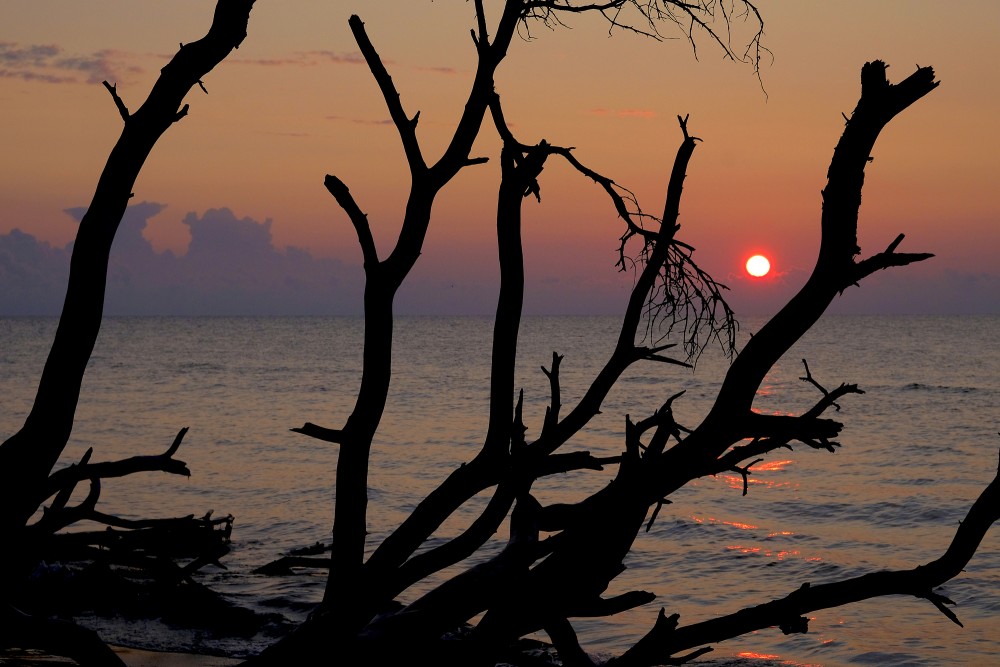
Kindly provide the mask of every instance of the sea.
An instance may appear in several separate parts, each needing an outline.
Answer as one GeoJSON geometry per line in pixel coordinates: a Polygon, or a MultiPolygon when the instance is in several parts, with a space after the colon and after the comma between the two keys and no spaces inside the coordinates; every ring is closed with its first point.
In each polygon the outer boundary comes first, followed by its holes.
{"type": "MultiPolygon", "coordinates": [[[[854,382],[866,393],[845,396],[828,416],[846,424],[835,453],[798,446],[772,453],[751,469],[746,497],[739,473],[704,477],[673,494],[648,532],[642,532],[608,595],[633,590],[653,591],[656,601],[610,619],[573,619],[583,647],[598,659],[620,653],[650,629],[661,607],[690,624],[786,595],[805,583],[828,582],[884,569],[910,568],[941,556],[968,508],[997,472],[1000,437],[1000,316],[826,316],[767,375],[753,408],[766,414],[799,415],[820,399],[819,389],[803,380],[805,359],[814,379],[827,388],[854,382]]],[[[95,462],[163,452],[181,427],[191,428],[177,455],[192,469],[191,478],[150,472],[104,482],[98,509],[130,519],[227,513],[236,517],[227,569],[205,567],[198,579],[237,604],[300,622],[323,594],[323,572],[305,571],[284,578],[253,574],[254,569],[297,548],[329,540],[336,490],[334,484],[338,447],[290,431],[308,421],[338,429],[351,411],[362,372],[363,319],[344,317],[107,317],[84,382],[74,434],[59,465],[73,463],[93,446],[95,462]]],[[[368,523],[371,550],[452,470],[473,457],[486,433],[492,320],[484,317],[401,317],[396,319],[393,376],[388,406],[373,447],[368,523]]],[[[962,574],[943,587],[964,627],[953,624],[927,601],[898,595],[810,614],[809,633],[784,636],[776,627],[717,644],[699,663],[713,665],[1000,665],[1000,531],[992,531],[962,574]]],[[[623,449],[626,416],[637,422],[683,389],[673,408],[678,422],[693,428],[708,411],[729,363],[722,351],[709,346],[692,369],[652,362],[634,364],[606,400],[600,415],[563,449],[613,457],[623,449]]],[[[518,350],[517,389],[523,389],[528,440],[538,435],[550,393],[543,370],[559,352],[564,410],[581,397],[613,348],[620,322],[613,317],[525,317],[518,350]]],[[[0,439],[17,431],[29,409],[55,328],[55,318],[0,318],[0,439]]],[[[122,619],[83,618],[109,642],[148,648],[246,655],[263,648],[268,638],[228,640],[165,625],[154,631],[122,619]]],[[[546,478],[533,489],[541,503],[571,502],[606,485],[616,471],[613,467],[546,478]]],[[[460,532],[489,498],[483,494],[441,527],[432,545],[460,532]]],[[[471,561],[486,559],[504,545],[506,526],[471,561]]],[[[752,318],[741,322],[741,343],[763,323],[752,318]]],[[[420,595],[432,582],[405,592],[404,600],[420,595]]]]}

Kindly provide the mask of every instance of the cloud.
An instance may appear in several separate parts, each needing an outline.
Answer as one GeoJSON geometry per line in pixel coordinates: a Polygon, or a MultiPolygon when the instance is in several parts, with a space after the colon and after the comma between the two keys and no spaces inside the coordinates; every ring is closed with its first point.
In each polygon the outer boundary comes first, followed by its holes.
{"type": "Polygon", "coordinates": [[[62,51],[57,45],[33,45],[22,47],[15,43],[3,42],[0,46],[0,62],[7,66],[34,66],[39,67],[44,66],[46,62],[58,55],[62,51]]]}
{"type": "MultiPolygon", "coordinates": [[[[356,66],[367,66],[363,54],[359,51],[345,51],[313,50],[296,52],[275,58],[233,58],[232,62],[247,65],[266,67],[313,67],[326,64],[356,66]]],[[[452,76],[471,73],[469,71],[447,66],[423,66],[406,64],[410,69],[448,76],[452,76]]],[[[383,64],[390,67],[398,64],[393,60],[383,59],[383,64]]]]}
{"type": "MultiPolygon", "coordinates": [[[[316,57],[337,64],[364,65],[365,61],[363,56],[359,51],[349,52],[336,52],[323,50],[317,51],[305,52],[303,55],[316,57]]],[[[390,65],[392,61],[383,61],[390,65]]]]}
{"type": "MultiPolygon", "coordinates": [[[[130,82],[145,69],[137,63],[145,58],[164,62],[170,60],[174,54],[135,53],[111,49],[104,49],[88,53],[66,53],[61,46],[54,44],[23,44],[12,42],[0,42],[0,78],[17,79],[24,81],[59,84],[71,83],[130,82]]],[[[232,58],[234,63],[264,67],[313,67],[326,64],[355,66],[366,64],[363,55],[358,51],[313,50],[297,52],[274,58],[232,58]]],[[[464,72],[450,67],[434,67],[408,66],[413,69],[451,76],[464,72]]],[[[383,60],[387,67],[396,64],[389,60],[383,60]]]]}
{"type": "Polygon", "coordinates": [[[30,82],[55,83],[73,83],[77,82],[77,78],[69,76],[62,76],[39,73],[31,71],[0,69],[0,77],[5,78],[14,78],[30,82]]]}
{"type": "Polygon", "coordinates": [[[462,74],[469,74],[469,70],[462,70],[451,67],[443,66],[415,66],[414,70],[452,76],[462,74]]]}
{"type": "MultiPolygon", "coordinates": [[[[111,315],[350,315],[362,313],[363,268],[332,259],[318,258],[301,248],[276,249],[272,235],[273,222],[238,216],[228,208],[210,209],[201,214],[189,213],[181,219],[192,237],[185,255],[155,251],[143,234],[148,222],[168,209],[163,203],[143,202],[128,207],[112,248],[105,312],[111,315]]],[[[829,312],[851,314],[980,314],[1000,312],[1000,275],[918,265],[872,275],[834,300],[829,312]]],[[[398,295],[395,307],[400,314],[490,314],[495,306],[498,286],[494,250],[485,246],[456,253],[454,248],[430,248],[398,295]]],[[[72,246],[54,247],[21,230],[0,235],[0,315],[58,315],[65,292],[72,246]]],[[[540,314],[597,314],[620,313],[632,283],[631,276],[610,270],[594,273],[585,261],[579,267],[530,263],[538,269],[526,278],[525,312],[540,314]]],[[[735,274],[724,279],[731,289],[725,296],[740,317],[774,314],[809,277],[806,269],[792,269],[772,280],[762,281],[735,274]]],[[[85,209],[73,208],[65,211],[78,221],[85,209]]]]}
{"type": "Polygon", "coordinates": [[[128,81],[130,75],[141,73],[143,69],[134,62],[141,56],[122,51],[106,49],[87,54],[67,54],[57,45],[23,45],[4,41],[0,46],[0,77],[47,83],[98,83],[104,80],[113,81],[128,81]]]}
{"type": "Polygon", "coordinates": [[[87,76],[86,83],[99,83],[106,80],[110,82],[130,80],[127,75],[132,75],[142,73],[143,69],[133,63],[129,63],[135,56],[122,51],[105,49],[94,53],[88,56],[69,56],[58,58],[54,61],[54,66],[60,70],[79,71],[87,76]]]}
{"type": "Polygon", "coordinates": [[[265,67],[293,66],[310,67],[322,64],[365,65],[364,56],[359,51],[347,52],[338,52],[323,50],[314,51],[296,52],[286,56],[275,58],[233,58],[232,62],[247,65],[253,65],[265,67]]]}
{"type": "Polygon", "coordinates": [[[60,310],[68,277],[69,257],[67,249],[55,248],[15,228],[10,234],[0,235],[0,313],[7,315],[45,315],[56,314],[60,310]]]}
{"type": "MultiPolygon", "coordinates": [[[[129,206],[121,224],[111,252],[105,312],[110,315],[288,315],[357,314],[361,312],[363,271],[360,267],[346,265],[336,260],[313,257],[309,252],[296,248],[279,249],[274,247],[269,219],[262,223],[246,217],[240,219],[228,208],[210,209],[200,216],[191,212],[182,221],[192,234],[188,252],[178,257],[171,252],[157,253],[142,234],[149,220],[165,211],[165,205],[150,201],[129,206]]],[[[58,315],[67,284],[71,245],[57,249],[19,230],[0,236],[0,315],[58,315]]],[[[76,207],[65,212],[78,221],[86,210],[76,207]]]]}

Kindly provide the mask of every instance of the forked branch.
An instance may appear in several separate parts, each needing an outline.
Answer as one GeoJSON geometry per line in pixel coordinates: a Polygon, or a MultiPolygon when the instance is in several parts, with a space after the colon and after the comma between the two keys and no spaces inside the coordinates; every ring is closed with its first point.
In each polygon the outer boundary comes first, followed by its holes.
{"type": "Polygon", "coordinates": [[[856,285],[862,279],[878,271],[893,267],[899,267],[935,257],[932,253],[896,253],[896,249],[905,237],[901,232],[885,250],[855,264],[853,274],[845,280],[849,281],[844,286],[856,285]]]}
{"type": "Polygon", "coordinates": [[[67,489],[71,490],[81,480],[120,477],[140,472],[152,472],[156,471],[185,476],[190,476],[190,471],[184,461],[173,458],[189,429],[185,426],[178,433],[169,448],[161,455],[136,456],[116,461],[93,463],[89,463],[91,450],[89,450],[82,461],[57,471],[49,476],[42,500],[67,489]]]}

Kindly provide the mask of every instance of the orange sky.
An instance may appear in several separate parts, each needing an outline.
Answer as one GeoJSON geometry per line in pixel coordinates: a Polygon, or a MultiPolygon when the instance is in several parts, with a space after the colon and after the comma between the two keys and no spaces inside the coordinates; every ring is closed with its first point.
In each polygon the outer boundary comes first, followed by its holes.
{"type": "MultiPolygon", "coordinates": [[[[766,44],[775,57],[762,63],[763,92],[750,67],[722,60],[718,48],[701,38],[697,61],[683,39],[661,42],[608,31],[602,21],[569,16],[570,29],[534,29],[531,40],[516,40],[498,75],[498,89],[519,139],[575,146],[578,158],[636,192],[646,209],[660,211],[667,172],[680,138],[674,116],[689,113],[692,133],[704,139],[691,162],[681,213],[681,238],[697,247],[696,260],[733,288],[734,302],[746,312],[766,313],[805,278],[818,244],[819,197],[833,146],[857,97],[859,67],[870,58],[887,60],[894,81],[908,75],[916,64],[934,66],[943,85],[892,123],[877,144],[865,191],[860,238],[865,255],[882,250],[900,231],[908,234],[902,250],[936,252],[930,263],[873,277],[868,288],[847,293],[842,310],[938,311],[950,304],[958,310],[1000,312],[1000,280],[997,275],[1000,150],[999,40],[1000,4],[993,2],[761,2],[766,44]],[[774,270],[770,279],[751,282],[741,267],[757,251],[770,256],[774,270]]],[[[384,250],[398,221],[408,181],[395,131],[347,27],[349,13],[359,13],[390,70],[408,113],[421,112],[419,133],[429,158],[440,152],[462,107],[472,74],[472,4],[463,0],[389,2],[257,0],[244,46],[204,81],[210,94],[191,93],[191,114],[162,138],[136,185],[136,200],[167,204],[145,230],[155,249],[185,253],[188,239],[184,216],[223,206],[261,222],[269,218],[276,247],[295,246],[354,265],[361,261],[352,229],[321,184],[327,172],[346,181],[372,222],[384,250]]],[[[76,224],[62,210],[87,203],[121,122],[100,80],[114,79],[126,104],[136,107],[178,44],[204,35],[214,2],[185,0],[171,2],[6,0],[0,10],[0,235],[18,228],[56,246],[71,241],[76,224]]],[[[612,270],[619,224],[597,188],[553,161],[542,176],[542,205],[527,202],[528,279],[539,291],[533,309],[544,312],[546,299],[585,298],[590,290],[628,287],[612,270]]],[[[421,285],[494,282],[493,222],[497,142],[487,126],[475,151],[495,160],[464,172],[439,199],[426,250],[413,279],[421,285]]]]}

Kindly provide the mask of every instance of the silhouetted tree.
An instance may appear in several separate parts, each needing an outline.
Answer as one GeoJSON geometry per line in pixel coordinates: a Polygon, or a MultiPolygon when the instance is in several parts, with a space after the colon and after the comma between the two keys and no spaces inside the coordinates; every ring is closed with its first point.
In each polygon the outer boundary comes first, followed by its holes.
{"type": "MultiPolygon", "coordinates": [[[[403,146],[412,182],[396,244],[381,253],[362,208],[344,182],[328,175],[325,184],[356,230],[366,273],[363,375],[354,409],[339,429],[305,423],[297,432],[339,445],[329,578],[322,602],[302,627],[249,662],[260,665],[329,664],[396,664],[422,653],[436,664],[488,665],[507,657],[516,638],[545,630],[566,666],[594,664],[577,639],[570,618],[609,616],[654,600],[645,590],[602,598],[643,526],[652,521],[670,494],[698,477],[735,470],[746,478],[757,457],[794,442],[832,451],[843,425],[822,416],[841,397],[861,390],[843,383],[799,416],[767,416],[751,412],[754,397],[766,373],[819,318],[838,293],[876,271],[925,259],[931,255],[897,252],[902,234],[883,252],[858,260],[857,221],[865,168],[881,128],[937,85],[931,68],[921,68],[898,84],[889,84],[881,61],[864,65],[860,99],[834,152],[823,197],[820,252],[814,271],[801,291],[735,355],[735,321],[719,285],[693,262],[691,247],[676,238],[683,181],[696,145],[685,118],[679,118],[683,138],[667,183],[663,216],[645,215],[630,192],[582,163],[567,147],[518,141],[507,125],[493,77],[515,36],[538,25],[558,26],[567,13],[600,13],[615,28],[657,37],[672,23],[692,40],[703,34],[732,58],[758,64],[762,26],[756,7],[746,0],[504,1],[491,32],[483,0],[475,0],[476,75],[454,135],[441,157],[429,164],[416,135],[417,114],[410,117],[359,17],[350,18],[350,28],[378,85],[403,146]],[[490,118],[502,141],[496,220],[501,282],[493,337],[489,419],[480,450],[439,485],[366,557],[369,454],[387,402],[392,373],[393,299],[421,253],[436,196],[463,169],[486,161],[470,152],[485,119],[490,118]],[[562,405],[558,354],[546,370],[551,399],[537,438],[528,442],[514,372],[524,287],[521,216],[524,198],[540,195],[539,179],[549,158],[561,159],[605,191],[615,212],[625,223],[619,259],[638,258],[636,282],[625,306],[618,341],[582,398],[573,406],[562,405]],[[591,421],[622,374],[640,360],[685,365],[714,338],[735,356],[712,408],[701,424],[689,432],[674,421],[670,407],[678,395],[666,397],[660,410],[626,427],[622,455],[603,459],[563,448],[591,421]],[[543,506],[531,495],[534,482],[546,475],[617,465],[612,483],[575,503],[543,506]],[[507,520],[511,539],[500,553],[455,575],[407,605],[398,600],[411,587],[475,555],[507,520]],[[493,494],[483,510],[458,536],[430,547],[429,538],[459,509],[483,491],[493,494]],[[710,23],[717,12],[725,23],[742,14],[759,27],[741,56],[710,23]],[[665,339],[636,344],[643,323],[665,339]],[[667,352],[679,344],[684,354],[675,360],[667,352]]],[[[185,112],[179,109],[184,93],[243,39],[251,0],[220,0],[213,28],[204,40],[182,47],[141,109],[131,116],[112,86],[108,86],[126,123],[76,243],[67,302],[32,412],[23,429],[0,448],[0,529],[24,543],[94,509],[101,478],[138,470],[187,471],[173,456],[184,431],[165,454],[97,466],[88,460],[58,473],[50,473],[70,434],[80,383],[100,322],[108,250],[139,167],[158,136],[185,112]],[[91,481],[92,495],[78,507],[67,507],[69,492],[83,479],[91,481]],[[48,513],[32,526],[26,525],[41,503],[54,496],[48,513]]],[[[936,588],[961,570],[1000,511],[1000,481],[994,480],[972,507],[943,557],[923,566],[799,588],[784,598],[689,627],[661,611],[645,637],[611,663],[632,666],[682,663],[709,650],[708,644],[774,625],[789,633],[805,631],[807,612],[885,594],[906,594],[926,598],[955,621],[936,588]]],[[[53,635],[51,623],[25,617],[6,604],[4,631],[93,665],[115,660],[96,639],[70,626],[53,635]]],[[[10,578],[27,559],[5,549],[3,575],[10,578]]]]}
{"type": "MultiPolygon", "coordinates": [[[[642,360],[686,364],[663,354],[675,344],[636,345],[642,317],[653,330],[680,337],[689,360],[713,337],[734,351],[734,321],[718,284],[692,261],[691,248],[675,238],[683,180],[697,141],[681,118],[682,141],[667,186],[664,214],[657,220],[643,213],[629,192],[581,163],[567,147],[519,143],[505,123],[493,76],[518,28],[529,31],[535,21],[558,25],[561,12],[601,12],[614,25],[657,36],[661,20],[685,21],[702,29],[731,53],[706,20],[713,9],[731,17],[737,9],[760,19],[752,4],[647,2],[574,3],[567,0],[507,0],[492,33],[481,1],[475,3],[478,23],[473,35],[478,57],[475,81],[450,144],[440,159],[428,165],[415,132],[419,114],[410,117],[359,17],[350,18],[350,27],[380,89],[403,146],[412,182],[399,236],[391,250],[380,253],[363,209],[345,184],[330,174],[325,185],[356,228],[366,273],[364,372],[355,407],[341,429],[306,423],[295,431],[340,445],[329,578],[322,603],[301,628],[250,663],[285,664],[320,654],[337,663],[361,654],[370,664],[393,664],[425,651],[438,664],[494,664],[518,637],[545,630],[567,666],[593,664],[576,639],[570,617],[607,616],[650,602],[654,596],[642,590],[601,598],[623,566],[637,533],[672,493],[694,479],[730,470],[747,477],[757,457],[793,442],[832,451],[842,425],[821,415],[842,396],[861,391],[848,383],[824,394],[813,408],[796,417],[755,414],[750,408],[765,374],[818,319],[838,293],[878,270],[924,260],[932,255],[896,252],[902,234],[883,252],[858,260],[857,223],[865,167],[880,131],[894,116],[937,87],[931,68],[921,68],[895,86],[887,81],[883,62],[866,63],[862,71],[861,97],[834,153],[823,198],[820,254],[809,282],[736,355],[709,414],[697,428],[687,432],[672,419],[670,396],[657,412],[627,426],[622,456],[606,459],[561,450],[598,412],[609,391],[627,367],[642,360]],[[436,194],[462,169],[485,160],[470,156],[471,146],[488,111],[503,141],[496,219],[501,280],[493,336],[489,423],[479,452],[445,479],[365,559],[369,453],[384,410],[392,374],[393,298],[420,254],[436,194]],[[546,371],[552,395],[538,438],[528,443],[513,379],[524,286],[520,211],[524,197],[539,196],[539,177],[548,158],[560,157],[607,192],[614,210],[625,222],[621,253],[624,266],[629,241],[639,242],[640,270],[625,308],[619,340],[583,398],[566,412],[561,402],[558,354],[546,371]],[[619,470],[609,486],[573,504],[542,506],[530,495],[533,482],[547,474],[617,465],[619,470]],[[397,601],[407,588],[474,555],[509,517],[510,542],[498,555],[458,574],[407,605],[397,601]],[[493,489],[484,511],[456,537],[430,547],[427,542],[448,517],[478,494],[493,489]],[[458,642],[454,630],[477,619],[458,642]],[[641,23],[622,24],[628,9],[641,23]],[[554,534],[539,541],[539,530],[554,534]]],[[[643,641],[611,662],[622,665],[677,664],[711,650],[706,644],[777,624],[785,632],[805,631],[807,612],[892,592],[926,597],[954,620],[934,588],[959,572],[996,516],[997,480],[975,504],[943,558],[911,571],[887,572],[811,587],[807,583],[786,598],[709,622],[683,627],[662,612],[643,641]]],[[[759,53],[759,32],[747,52],[759,53]]]]}
{"type": "Polygon", "coordinates": [[[111,521],[95,513],[102,478],[117,477],[141,471],[157,471],[188,475],[186,464],[173,458],[187,429],[182,429],[164,455],[138,456],[116,462],[90,463],[90,450],[77,465],[52,473],[71,435],[82,379],[101,326],[110,249],[140,170],[160,135],[189,112],[183,99],[195,84],[203,88],[202,78],[244,41],[252,0],[219,0],[209,32],[200,40],[184,45],[162,70],[145,103],[131,113],[114,85],[104,82],[125,124],[101,175],[92,201],[80,223],[72,254],[67,293],[54,340],[40,379],[36,398],[22,428],[0,446],[0,533],[5,541],[0,553],[0,599],[4,616],[0,628],[0,645],[41,648],[75,658],[81,664],[103,665],[124,664],[93,634],[72,624],[28,616],[9,604],[13,583],[33,562],[49,535],[82,518],[111,521]],[[90,494],[79,505],[69,506],[72,491],[81,480],[90,482],[90,494]],[[39,506],[53,498],[40,520],[30,523],[39,506]]]}

